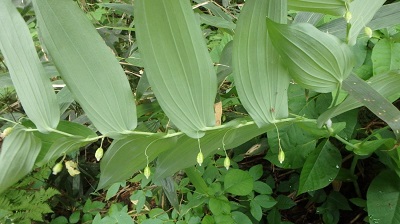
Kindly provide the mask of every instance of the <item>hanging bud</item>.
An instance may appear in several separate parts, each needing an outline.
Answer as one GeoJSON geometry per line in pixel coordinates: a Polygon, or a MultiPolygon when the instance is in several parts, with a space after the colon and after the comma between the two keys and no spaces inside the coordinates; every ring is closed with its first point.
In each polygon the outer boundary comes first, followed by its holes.
{"type": "Polygon", "coordinates": [[[199,165],[200,166],[201,166],[204,160],[204,157],[201,151],[200,151],[197,156],[197,162],[199,165]]]}
{"type": "Polygon", "coordinates": [[[95,157],[97,161],[101,161],[99,160],[103,157],[104,151],[102,147],[100,147],[96,150],[95,155],[95,157]]]}
{"type": "Polygon", "coordinates": [[[282,164],[285,159],[285,155],[283,150],[279,150],[278,157],[278,161],[282,164]]]}
{"type": "Polygon", "coordinates": [[[347,23],[350,23],[351,18],[352,20],[352,15],[350,11],[348,11],[346,12],[344,17],[347,23]]]}
{"type": "Polygon", "coordinates": [[[328,128],[332,128],[332,121],[333,120],[329,119],[325,122],[326,127],[328,128]]]}
{"type": "Polygon", "coordinates": [[[7,136],[12,132],[13,128],[12,127],[8,127],[1,133],[0,137],[3,138],[5,138],[7,136]]]}
{"type": "Polygon", "coordinates": [[[145,175],[146,179],[150,179],[149,178],[151,174],[151,171],[149,167],[150,166],[146,166],[144,170],[144,177],[145,175]]]}
{"type": "Polygon", "coordinates": [[[57,175],[60,171],[61,173],[61,171],[63,167],[62,162],[60,162],[55,165],[54,166],[52,169],[52,174],[55,175],[57,175]]]}
{"type": "Polygon", "coordinates": [[[373,31],[372,30],[370,27],[365,27],[364,29],[364,33],[369,37],[367,38],[372,38],[373,31]]]}
{"type": "Polygon", "coordinates": [[[227,157],[225,157],[224,162],[224,167],[228,170],[229,170],[230,164],[230,159],[227,155],[227,157]]]}
{"type": "Polygon", "coordinates": [[[80,174],[80,172],[77,168],[77,163],[76,163],[72,161],[65,161],[65,165],[67,170],[70,175],[70,176],[74,176],[80,174]]]}

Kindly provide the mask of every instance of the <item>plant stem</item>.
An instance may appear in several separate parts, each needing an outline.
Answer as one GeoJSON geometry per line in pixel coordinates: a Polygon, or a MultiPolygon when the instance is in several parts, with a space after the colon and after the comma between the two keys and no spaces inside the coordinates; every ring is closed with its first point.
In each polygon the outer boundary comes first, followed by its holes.
{"type": "MultiPolygon", "coordinates": [[[[353,175],[355,176],[355,169],[357,165],[358,159],[359,161],[359,157],[358,155],[354,155],[353,160],[351,164],[350,171],[352,174],[353,175]]],[[[357,196],[361,198],[362,197],[361,193],[357,180],[354,180],[353,183],[357,196]]]]}
{"type": "Polygon", "coordinates": [[[50,129],[51,131],[65,136],[71,137],[75,137],[76,136],[71,134],[55,129],[50,129]]]}
{"type": "Polygon", "coordinates": [[[16,122],[11,120],[1,117],[0,116],[0,120],[6,121],[14,124],[19,124],[16,122]]]}
{"type": "Polygon", "coordinates": [[[335,135],[334,137],[341,142],[346,145],[354,149],[358,149],[358,147],[352,144],[338,135],[335,135]]]}

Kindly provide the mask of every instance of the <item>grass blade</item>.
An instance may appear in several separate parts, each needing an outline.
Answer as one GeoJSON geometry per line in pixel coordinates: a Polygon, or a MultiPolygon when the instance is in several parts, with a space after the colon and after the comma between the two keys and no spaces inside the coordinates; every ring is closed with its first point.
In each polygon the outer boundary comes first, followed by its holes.
{"type": "Polygon", "coordinates": [[[128,133],[137,126],[135,101],[127,79],[121,67],[112,52],[106,45],[86,16],[79,8],[75,2],[67,0],[38,0],[34,2],[35,13],[37,17],[39,30],[44,44],[60,73],[63,79],[74,96],[75,100],[81,105],[89,118],[100,132],[107,135],[115,137],[120,133],[128,133]]]}
{"type": "Polygon", "coordinates": [[[215,122],[213,107],[217,88],[216,74],[198,23],[196,20],[189,1],[163,0],[165,1],[151,0],[137,0],[135,3],[136,34],[139,48],[144,64],[148,80],[158,100],[160,105],[174,124],[186,134],[194,138],[198,138],[204,135],[204,131],[207,127],[214,126],[215,122]]]}
{"type": "Polygon", "coordinates": [[[51,84],[39,59],[29,30],[25,22],[11,1],[3,1],[0,10],[0,49],[5,58],[10,74],[12,80],[18,96],[28,117],[35,123],[39,131],[43,132],[47,132],[56,127],[59,121],[60,113],[55,94],[51,84]]]}

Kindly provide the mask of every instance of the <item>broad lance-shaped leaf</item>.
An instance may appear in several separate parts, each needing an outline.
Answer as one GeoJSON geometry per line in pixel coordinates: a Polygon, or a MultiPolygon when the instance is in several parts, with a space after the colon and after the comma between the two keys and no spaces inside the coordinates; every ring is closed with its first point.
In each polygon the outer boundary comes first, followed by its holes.
{"type": "Polygon", "coordinates": [[[279,119],[284,118],[288,116],[288,106],[287,91],[290,79],[287,70],[283,64],[279,55],[272,44],[269,37],[265,20],[267,16],[278,22],[285,22],[287,9],[286,5],[286,1],[260,0],[247,0],[238,20],[233,43],[232,60],[235,83],[241,102],[258,126],[262,126],[275,122],[279,119]]]}
{"type": "Polygon", "coordinates": [[[344,15],[346,9],[345,4],[345,0],[288,0],[288,5],[289,9],[300,11],[315,12],[340,16],[344,15]]]}
{"type": "Polygon", "coordinates": [[[279,24],[267,19],[268,29],[272,41],[275,47],[283,58],[292,78],[299,84],[305,88],[323,93],[330,92],[337,89],[342,82],[350,73],[355,62],[350,48],[336,37],[327,33],[323,33],[313,26],[307,23],[299,23],[291,25],[285,25],[279,24]]]}
{"type": "Polygon", "coordinates": [[[16,91],[19,99],[27,115],[36,125],[39,131],[43,132],[47,132],[56,127],[59,121],[60,113],[55,94],[50,81],[47,77],[44,69],[39,59],[29,30],[25,22],[11,1],[2,1],[0,9],[0,50],[4,57],[7,65],[16,91]]]}
{"type": "Polygon", "coordinates": [[[377,11],[379,10],[386,1],[387,0],[354,0],[354,1],[350,3],[349,8],[350,11],[352,16],[350,22],[351,26],[348,35],[347,41],[350,46],[356,45],[355,44],[358,36],[361,30],[363,30],[372,19],[377,11]]]}
{"type": "Polygon", "coordinates": [[[160,153],[174,147],[176,143],[176,136],[170,136],[158,134],[140,135],[136,135],[134,134],[122,139],[115,140],[107,150],[102,159],[100,165],[101,172],[99,184],[97,188],[100,189],[107,187],[117,182],[126,180],[136,172],[146,166],[147,161],[152,162],[160,153]],[[149,159],[147,160],[146,153],[149,159]]]}
{"type": "Polygon", "coordinates": [[[0,155],[0,194],[9,187],[16,183],[16,182],[29,173],[30,173],[34,165],[35,160],[39,153],[41,146],[41,141],[35,136],[33,132],[27,132],[23,126],[18,125],[14,127],[10,135],[5,138],[2,147],[0,155]]]}
{"type": "Polygon", "coordinates": [[[108,48],[87,17],[80,9],[74,1],[66,0],[35,0],[33,3],[38,22],[39,33],[46,48],[59,71],[63,79],[74,96],[75,100],[81,105],[89,118],[100,132],[109,136],[116,137],[121,133],[129,133],[137,126],[136,109],[133,95],[126,77],[123,70],[113,54],[110,48],[108,48]]]}
{"type": "Polygon", "coordinates": [[[202,137],[207,127],[214,126],[215,122],[213,107],[217,89],[217,83],[215,71],[199,26],[193,12],[189,1],[163,0],[137,0],[135,3],[135,16],[136,32],[139,48],[144,64],[148,80],[158,100],[160,105],[174,124],[186,134],[194,138],[202,137]]]}
{"type": "MultiPolygon", "coordinates": [[[[367,81],[371,88],[387,99],[388,101],[392,102],[396,100],[400,97],[400,92],[399,94],[398,88],[400,85],[400,70],[398,71],[394,71],[387,73],[374,76],[367,81]]],[[[349,95],[343,102],[336,106],[331,108],[323,113],[318,118],[317,123],[319,127],[322,127],[325,122],[329,119],[346,112],[359,107],[363,106],[362,102],[360,102],[355,98],[349,95]]],[[[352,84],[351,80],[346,79],[343,83],[348,82],[350,87],[352,84]]],[[[353,87],[353,91],[360,91],[360,89],[353,87]]]]}

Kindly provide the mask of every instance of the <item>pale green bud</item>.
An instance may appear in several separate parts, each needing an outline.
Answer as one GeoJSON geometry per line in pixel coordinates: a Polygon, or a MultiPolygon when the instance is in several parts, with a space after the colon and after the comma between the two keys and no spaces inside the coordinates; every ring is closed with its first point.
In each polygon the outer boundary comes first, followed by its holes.
{"type": "Polygon", "coordinates": [[[144,175],[146,178],[147,180],[149,178],[151,174],[151,171],[149,167],[150,166],[146,166],[144,170],[144,175]]]}
{"type": "Polygon", "coordinates": [[[201,166],[204,160],[204,157],[202,153],[203,152],[199,152],[197,156],[197,163],[201,166]]]}
{"type": "Polygon", "coordinates": [[[60,171],[61,173],[61,171],[63,167],[62,163],[61,162],[56,164],[55,164],[53,168],[52,169],[52,174],[55,175],[57,175],[60,171]]]}
{"type": "Polygon", "coordinates": [[[282,164],[285,159],[285,155],[283,150],[279,150],[278,157],[278,161],[282,164]]]}
{"type": "Polygon", "coordinates": [[[12,132],[13,128],[11,127],[7,127],[1,134],[1,138],[5,138],[7,136],[12,132]]]}
{"type": "Polygon", "coordinates": [[[366,27],[364,28],[364,32],[370,39],[372,36],[373,32],[371,28],[370,27],[366,27]]]}
{"type": "Polygon", "coordinates": [[[352,20],[352,15],[350,11],[348,11],[346,12],[344,17],[347,23],[350,23],[351,18],[352,20]]]}
{"type": "Polygon", "coordinates": [[[100,147],[96,150],[95,155],[95,157],[97,161],[101,161],[99,160],[103,157],[104,151],[102,147],[100,147]]]}
{"type": "Polygon", "coordinates": [[[229,157],[225,157],[224,162],[224,167],[228,170],[229,170],[230,164],[230,158],[229,157]]]}

